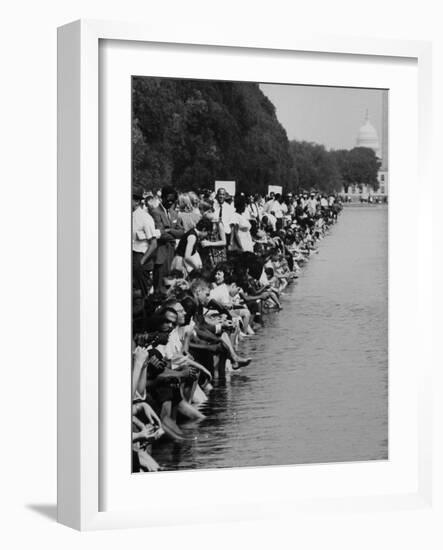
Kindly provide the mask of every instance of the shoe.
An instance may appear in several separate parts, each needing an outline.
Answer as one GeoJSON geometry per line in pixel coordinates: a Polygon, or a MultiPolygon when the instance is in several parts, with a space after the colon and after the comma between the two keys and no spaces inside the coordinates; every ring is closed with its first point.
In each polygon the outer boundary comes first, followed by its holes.
{"type": "Polygon", "coordinates": [[[235,370],[237,370],[242,367],[249,365],[251,361],[251,358],[245,358],[238,361],[232,363],[232,368],[235,370]]]}

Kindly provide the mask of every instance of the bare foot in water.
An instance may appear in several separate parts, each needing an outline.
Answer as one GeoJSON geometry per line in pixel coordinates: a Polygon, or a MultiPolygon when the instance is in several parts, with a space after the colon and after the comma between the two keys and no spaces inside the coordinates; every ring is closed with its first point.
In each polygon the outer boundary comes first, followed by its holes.
{"type": "Polygon", "coordinates": [[[140,465],[142,468],[150,472],[155,472],[161,470],[161,468],[157,462],[145,451],[139,449],[138,454],[140,465]]]}
{"type": "Polygon", "coordinates": [[[172,418],[168,417],[164,417],[162,420],[163,429],[167,435],[176,441],[192,441],[196,439],[196,436],[187,437],[172,418]]]}

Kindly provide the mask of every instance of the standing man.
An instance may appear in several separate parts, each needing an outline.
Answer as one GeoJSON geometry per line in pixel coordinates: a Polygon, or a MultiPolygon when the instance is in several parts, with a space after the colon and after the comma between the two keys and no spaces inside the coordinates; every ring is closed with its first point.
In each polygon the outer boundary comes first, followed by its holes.
{"type": "Polygon", "coordinates": [[[309,215],[312,217],[315,215],[316,211],[317,203],[316,196],[315,192],[311,192],[309,200],[307,202],[307,207],[309,215]]]}
{"type": "Polygon", "coordinates": [[[219,188],[216,195],[214,205],[214,219],[219,221],[223,223],[223,227],[226,235],[227,246],[229,245],[231,236],[231,224],[234,212],[235,212],[234,207],[230,204],[226,202],[227,193],[224,188],[219,188]]]}
{"type": "Polygon", "coordinates": [[[151,275],[154,265],[155,252],[157,248],[157,237],[160,233],[155,228],[155,224],[153,218],[143,207],[142,203],[143,195],[141,191],[134,190],[132,197],[132,255],[133,287],[141,290],[143,297],[146,297],[152,285],[152,279],[151,275]]]}
{"type": "Polygon", "coordinates": [[[283,228],[283,221],[284,215],[283,202],[282,198],[280,194],[276,194],[274,202],[274,214],[277,219],[276,227],[278,231],[279,230],[283,228]]]}
{"type": "Polygon", "coordinates": [[[160,231],[160,236],[158,240],[158,245],[154,268],[154,288],[159,289],[160,283],[170,270],[175,251],[176,239],[180,239],[184,234],[183,226],[174,208],[177,198],[177,194],[174,188],[170,186],[165,186],[161,192],[161,203],[157,206],[151,209],[151,213],[155,223],[156,228],[160,231]]]}
{"type": "Polygon", "coordinates": [[[273,212],[273,208],[275,197],[274,193],[272,192],[271,192],[268,197],[268,200],[266,200],[265,204],[263,209],[265,214],[271,213],[273,212]]]}
{"type": "Polygon", "coordinates": [[[279,194],[273,195],[275,194],[271,193],[271,199],[266,203],[265,208],[265,212],[272,215],[276,218],[276,229],[278,230],[282,229],[283,225],[283,213],[281,201],[281,195],[279,194]]]}

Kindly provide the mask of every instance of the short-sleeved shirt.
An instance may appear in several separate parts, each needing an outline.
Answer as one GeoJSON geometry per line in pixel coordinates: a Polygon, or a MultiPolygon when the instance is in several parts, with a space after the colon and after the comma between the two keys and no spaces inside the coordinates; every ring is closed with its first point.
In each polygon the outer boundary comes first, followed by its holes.
{"type": "Polygon", "coordinates": [[[271,226],[274,232],[276,230],[276,226],[277,218],[273,215],[271,213],[267,213],[265,214],[268,220],[268,222],[271,226]]]}
{"type": "Polygon", "coordinates": [[[151,239],[158,236],[158,231],[156,230],[154,221],[151,215],[141,208],[137,208],[133,213],[132,242],[132,249],[134,252],[145,253],[148,248],[148,244],[151,239]]]}
{"type": "Polygon", "coordinates": [[[232,218],[235,212],[234,207],[230,204],[224,201],[221,206],[216,200],[214,206],[214,218],[221,221],[225,230],[225,234],[231,234],[231,228],[232,218]],[[221,210],[221,215],[219,214],[221,210]]]}
{"type": "Polygon", "coordinates": [[[232,306],[232,302],[227,285],[223,283],[214,287],[210,292],[210,298],[221,304],[225,306],[232,306]]]}
{"type": "MultiPolygon", "coordinates": [[[[189,325],[174,328],[169,335],[168,341],[166,345],[161,345],[157,346],[158,351],[167,359],[172,360],[177,356],[182,354],[186,336],[194,331],[195,324],[192,320],[189,325]]],[[[176,366],[173,361],[171,367],[174,370],[176,366]]]]}
{"type": "Polygon", "coordinates": [[[278,219],[283,217],[282,204],[277,200],[274,199],[267,202],[264,209],[267,214],[273,212],[276,218],[278,219]]]}
{"type": "MultiPolygon", "coordinates": [[[[231,224],[238,226],[237,238],[238,238],[241,249],[241,251],[246,252],[253,252],[254,244],[250,233],[251,225],[248,218],[246,213],[240,214],[235,212],[231,219],[231,224]]],[[[231,249],[236,250],[238,246],[238,243],[231,242],[231,249]]]]}

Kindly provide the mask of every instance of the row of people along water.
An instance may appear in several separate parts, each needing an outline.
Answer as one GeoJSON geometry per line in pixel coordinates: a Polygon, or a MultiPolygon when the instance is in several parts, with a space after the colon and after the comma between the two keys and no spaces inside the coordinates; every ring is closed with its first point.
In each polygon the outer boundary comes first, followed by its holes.
{"type": "Polygon", "coordinates": [[[156,471],[168,466],[156,462],[151,451],[166,437],[180,444],[189,444],[196,436],[187,434],[186,423],[204,420],[201,405],[209,399],[215,376],[253,366],[251,358],[240,353],[240,343],[260,331],[265,332],[264,319],[268,311],[282,309],[281,297],[286,287],[292,283],[311,255],[317,251],[317,244],[336,220],[342,208],[342,199],[333,195],[327,196],[315,192],[284,196],[271,194],[267,197],[237,195],[231,198],[225,189],[177,194],[173,188],[165,187],[158,193],[133,189],[132,252],[133,307],[132,417],[132,471],[156,471]]]}

